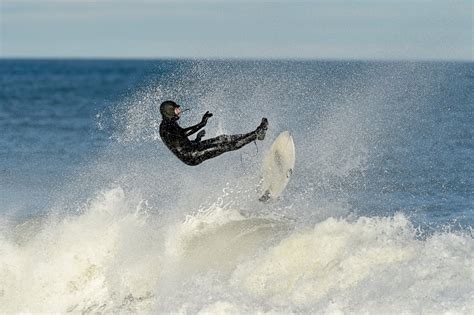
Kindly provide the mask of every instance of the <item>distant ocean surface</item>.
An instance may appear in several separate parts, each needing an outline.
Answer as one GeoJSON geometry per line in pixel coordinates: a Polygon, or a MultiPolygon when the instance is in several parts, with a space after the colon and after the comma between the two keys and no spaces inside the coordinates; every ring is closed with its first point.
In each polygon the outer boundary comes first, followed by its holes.
{"type": "Polygon", "coordinates": [[[267,312],[300,313],[474,313],[474,191],[473,186],[474,164],[474,63],[446,62],[131,60],[0,60],[0,312],[121,312],[244,313],[267,312]],[[190,168],[173,156],[159,139],[159,103],[170,98],[188,109],[179,122],[184,126],[198,123],[207,109],[214,114],[206,127],[206,138],[221,134],[243,133],[255,129],[263,116],[271,123],[265,140],[190,168]],[[294,173],[280,200],[265,204],[258,201],[262,156],[278,133],[289,129],[295,140],[296,162],[294,173]]]}

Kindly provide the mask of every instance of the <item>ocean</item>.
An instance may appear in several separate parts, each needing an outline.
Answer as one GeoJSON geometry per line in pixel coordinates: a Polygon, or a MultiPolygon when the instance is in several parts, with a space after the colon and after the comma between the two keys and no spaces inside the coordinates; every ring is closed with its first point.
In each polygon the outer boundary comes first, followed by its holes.
{"type": "Polygon", "coordinates": [[[149,313],[311,313],[330,314],[353,313],[474,313],[474,248],[473,143],[474,62],[416,62],[225,60],[0,60],[0,312],[149,313]],[[264,116],[270,121],[266,139],[192,167],[185,165],[169,152],[159,138],[159,103],[170,98],[187,110],[179,121],[183,127],[198,123],[206,110],[214,114],[206,127],[206,137],[253,131],[264,116]],[[258,202],[262,157],[278,134],[287,129],[294,137],[297,163],[288,185],[278,200],[266,203],[258,202]]]}

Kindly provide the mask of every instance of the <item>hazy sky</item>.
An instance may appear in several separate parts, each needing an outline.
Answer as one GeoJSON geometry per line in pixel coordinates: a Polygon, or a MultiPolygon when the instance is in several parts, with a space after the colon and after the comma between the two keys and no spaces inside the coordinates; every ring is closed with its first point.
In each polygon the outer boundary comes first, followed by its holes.
{"type": "Polygon", "coordinates": [[[269,58],[354,59],[473,60],[473,1],[396,1],[388,0],[366,1],[223,1],[81,0],[1,0],[1,42],[0,53],[2,57],[144,57],[269,58]]]}

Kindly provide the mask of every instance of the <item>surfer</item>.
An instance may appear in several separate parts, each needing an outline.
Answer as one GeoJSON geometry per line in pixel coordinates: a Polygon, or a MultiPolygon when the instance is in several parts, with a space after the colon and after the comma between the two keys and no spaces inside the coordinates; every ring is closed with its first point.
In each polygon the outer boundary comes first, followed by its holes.
{"type": "Polygon", "coordinates": [[[202,141],[201,140],[205,135],[205,130],[201,130],[197,135],[195,140],[190,140],[187,138],[206,126],[208,119],[214,115],[208,111],[204,114],[201,122],[193,126],[185,128],[180,127],[177,122],[180,117],[182,112],[180,106],[172,101],[165,101],[160,106],[160,112],[162,116],[159,133],[161,138],[167,147],[183,162],[188,165],[193,166],[200,164],[204,161],[218,156],[226,152],[237,150],[250,143],[256,140],[264,140],[268,126],[268,122],[266,118],[262,118],[261,124],[256,129],[256,130],[246,134],[234,135],[223,135],[202,141]]]}

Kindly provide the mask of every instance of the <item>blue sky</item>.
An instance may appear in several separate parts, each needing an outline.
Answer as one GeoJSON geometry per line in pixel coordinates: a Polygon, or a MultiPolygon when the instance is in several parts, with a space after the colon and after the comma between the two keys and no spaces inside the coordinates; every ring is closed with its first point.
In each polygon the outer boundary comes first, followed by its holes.
{"type": "Polygon", "coordinates": [[[191,58],[292,58],[315,59],[369,59],[438,60],[473,60],[473,1],[393,1],[389,0],[371,1],[223,1],[213,1],[107,0],[1,0],[1,57],[62,57],[191,58]]]}

